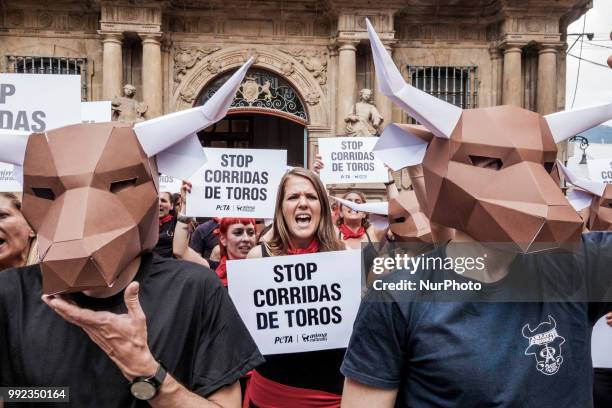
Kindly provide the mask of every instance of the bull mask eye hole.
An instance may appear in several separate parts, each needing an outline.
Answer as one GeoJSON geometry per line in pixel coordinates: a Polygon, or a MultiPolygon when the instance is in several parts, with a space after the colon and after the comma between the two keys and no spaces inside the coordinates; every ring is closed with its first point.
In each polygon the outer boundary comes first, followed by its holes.
{"type": "Polygon", "coordinates": [[[612,208],[612,202],[608,202],[607,205],[608,208],[612,208]]]}
{"type": "Polygon", "coordinates": [[[405,217],[401,217],[393,219],[393,223],[403,223],[407,220],[406,219],[405,217]]]}
{"type": "Polygon", "coordinates": [[[503,163],[501,159],[492,157],[469,155],[469,158],[473,166],[495,170],[499,170],[503,167],[503,163]]]}
{"type": "Polygon", "coordinates": [[[550,174],[552,173],[555,163],[556,162],[545,162],[544,165],[545,170],[550,174]]]}
{"type": "Polygon", "coordinates": [[[55,194],[52,189],[48,188],[34,188],[33,186],[32,190],[33,192],[36,197],[52,201],[56,198],[55,194]]]}
{"type": "Polygon", "coordinates": [[[135,185],[137,181],[137,178],[131,178],[131,179],[116,181],[111,183],[109,190],[113,193],[115,193],[115,194],[128,188],[135,185]]]}

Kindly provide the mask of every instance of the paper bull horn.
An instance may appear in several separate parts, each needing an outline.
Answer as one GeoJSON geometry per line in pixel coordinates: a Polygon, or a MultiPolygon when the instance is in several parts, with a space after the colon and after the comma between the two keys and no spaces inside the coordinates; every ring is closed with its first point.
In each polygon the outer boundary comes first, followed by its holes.
{"type": "Polygon", "coordinates": [[[151,157],[163,151],[212,124],[220,120],[225,116],[246,73],[254,61],[251,57],[245,64],[232,75],[228,81],[202,106],[172,113],[139,123],[134,126],[134,130],[147,156],[151,157]]]}
{"type": "MultiPolygon", "coordinates": [[[[366,24],[371,45],[376,74],[380,90],[400,107],[420,122],[436,136],[442,138],[449,138],[461,117],[462,109],[441,100],[406,83],[380,40],[370,22],[366,18],[366,24]]],[[[612,103],[568,111],[563,111],[545,116],[555,142],[559,143],[579,133],[602,123],[612,118],[612,103]]]]}
{"type": "Polygon", "coordinates": [[[1,147],[0,150],[0,162],[3,162],[21,166],[23,165],[28,138],[28,135],[22,135],[12,134],[4,135],[0,134],[1,147]]]}
{"type": "Polygon", "coordinates": [[[591,107],[562,111],[544,116],[547,122],[556,144],[600,124],[612,118],[612,103],[608,103],[591,107]]]}
{"type": "Polygon", "coordinates": [[[571,184],[599,197],[602,196],[606,187],[606,184],[601,182],[590,180],[585,179],[578,177],[561,163],[561,161],[557,160],[557,164],[562,172],[567,181],[571,184]]]}
{"type": "Polygon", "coordinates": [[[406,83],[402,77],[391,57],[386,50],[368,19],[366,19],[367,30],[371,45],[376,75],[381,92],[434,133],[436,137],[449,138],[460,118],[462,109],[441,100],[406,83]]]}

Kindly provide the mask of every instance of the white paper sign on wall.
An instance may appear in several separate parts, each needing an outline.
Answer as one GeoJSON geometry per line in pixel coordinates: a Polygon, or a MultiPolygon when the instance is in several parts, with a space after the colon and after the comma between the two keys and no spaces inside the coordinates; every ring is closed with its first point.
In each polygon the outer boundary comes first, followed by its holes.
{"type": "Polygon", "coordinates": [[[97,101],[93,102],[81,102],[81,123],[99,123],[108,122],[112,121],[112,114],[111,101],[97,101]]]}
{"type": "Polygon", "coordinates": [[[612,184],[612,158],[608,159],[588,159],[587,163],[589,174],[589,178],[592,180],[600,181],[608,184],[612,184]]]}

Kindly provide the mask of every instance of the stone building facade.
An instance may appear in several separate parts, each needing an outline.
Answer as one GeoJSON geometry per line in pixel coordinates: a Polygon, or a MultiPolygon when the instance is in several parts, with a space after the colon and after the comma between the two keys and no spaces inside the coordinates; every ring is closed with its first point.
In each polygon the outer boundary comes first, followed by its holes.
{"type": "Polygon", "coordinates": [[[50,2],[31,0],[3,0],[0,4],[0,69],[4,72],[74,72],[82,74],[83,100],[109,100],[120,95],[124,83],[132,83],[138,90],[137,98],[148,104],[147,118],[200,104],[213,85],[251,56],[255,58],[252,92],[235,105],[229,117],[242,118],[225,127],[208,131],[231,139],[235,122],[237,133],[235,146],[267,145],[300,152],[292,165],[312,160],[318,139],[345,133],[344,119],[354,104],[360,88],[373,88],[375,103],[386,122],[404,122],[410,119],[378,92],[363,18],[369,18],[408,81],[464,107],[514,104],[546,114],[564,108],[566,27],[592,6],[589,0],[198,0],[189,1],[61,0],[50,2]]]}

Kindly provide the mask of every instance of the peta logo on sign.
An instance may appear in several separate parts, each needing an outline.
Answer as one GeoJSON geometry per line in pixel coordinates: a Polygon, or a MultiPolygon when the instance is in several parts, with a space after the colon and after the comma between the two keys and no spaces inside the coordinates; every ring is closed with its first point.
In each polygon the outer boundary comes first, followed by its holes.
{"type": "Polygon", "coordinates": [[[561,347],[565,342],[565,338],[559,335],[556,329],[556,320],[549,315],[547,322],[542,322],[533,331],[527,323],[522,330],[522,335],[529,340],[529,345],[525,351],[525,355],[535,355],[537,370],[546,375],[553,375],[558,372],[563,361],[561,354],[561,347]]]}

